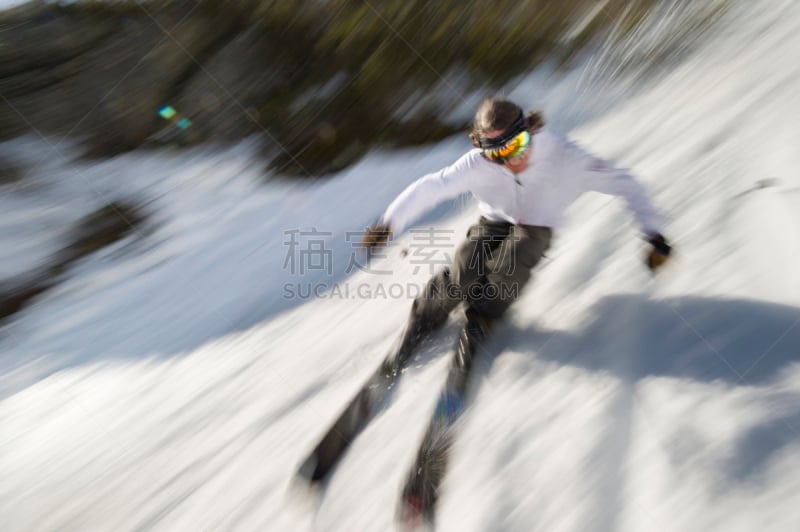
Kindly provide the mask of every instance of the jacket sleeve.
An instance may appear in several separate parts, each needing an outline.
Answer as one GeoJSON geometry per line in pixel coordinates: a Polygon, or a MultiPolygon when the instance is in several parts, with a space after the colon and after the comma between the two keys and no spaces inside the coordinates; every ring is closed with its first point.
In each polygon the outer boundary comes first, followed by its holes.
{"type": "Polygon", "coordinates": [[[644,186],[629,173],[625,170],[616,167],[607,161],[589,154],[576,145],[568,142],[566,148],[568,152],[564,160],[567,172],[579,181],[580,186],[585,190],[590,190],[612,195],[623,197],[636,219],[643,232],[647,234],[661,233],[665,218],[653,205],[644,186]]]}
{"type": "Polygon", "coordinates": [[[445,200],[454,198],[471,190],[471,181],[479,175],[476,169],[476,157],[481,156],[473,152],[468,152],[451,165],[433,173],[425,175],[410,185],[389,205],[382,218],[382,222],[390,226],[395,234],[399,234],[413,222],[434,207],[445,200]]]}

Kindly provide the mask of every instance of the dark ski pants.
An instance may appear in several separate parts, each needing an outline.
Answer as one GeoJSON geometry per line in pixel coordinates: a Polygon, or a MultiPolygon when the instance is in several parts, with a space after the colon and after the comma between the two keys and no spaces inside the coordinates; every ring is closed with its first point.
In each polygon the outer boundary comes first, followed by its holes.
{"type": "Polygon", "coordinates": [[[531,271],[538,263],[550,245],[552,232],[549,227],[519,225],[490,221],[482,216],[478,223],[470,227],[466,240],[458,248],[452,266],[437,273],[429,280],[423,293],[415,299],[411,314],[422,322],[428,330],[436,329],[446,321],[450,313],[463,301],[471,311],[490,319],[499,318],[518,297],[531,276],[531,271]]]}

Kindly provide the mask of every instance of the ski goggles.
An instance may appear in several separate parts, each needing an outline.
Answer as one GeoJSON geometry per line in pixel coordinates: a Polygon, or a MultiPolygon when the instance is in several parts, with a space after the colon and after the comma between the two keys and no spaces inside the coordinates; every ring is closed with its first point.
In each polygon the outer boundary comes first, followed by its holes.
{"type": "Polygon", "coordinates": [[[513,136],[502,144],[492,147],[487,147],[483,148],[483,154],[488,158],[493,161],[501,164],[507,161],[524,155],[530,146],[531,142],[531,133],[527,130],[523,130],[513,136]]]}

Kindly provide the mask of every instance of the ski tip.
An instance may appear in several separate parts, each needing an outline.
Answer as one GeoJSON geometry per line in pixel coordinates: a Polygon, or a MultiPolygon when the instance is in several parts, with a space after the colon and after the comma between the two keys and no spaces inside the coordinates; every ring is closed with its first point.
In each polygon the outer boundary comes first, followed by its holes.
{"type": "MultiPolygon", "coordinates": [[[[318,512],[322,499],[319,492],[319,487],[314,483],[310,483],[298,475],[295,475],[290,481],[285,496],[285,507],[287,511],[297,519],[297,522],[302,522],[307,519],[314,519],[318,512]]],[[[312,525],[310,529],[315,529],[312,525]]]]}
{"type": "Polygon", "coordinates": [[[312,453],[300,466],[297,471],[296,478],[303,479],[308,483],[312,483],[319,480],[317,477],[317,468],[318,460],[316,453],[312,453]]]}
{"type": "Polygon", "coordinates": [[[301,500],[309,497],[313,498],[320,490],[319,481],[313,478],[314,466],[309,464],[308,459],[298,470],[290,481],[288,490],[290,495],[295,499],[301,500]]]}
{"type": "Polygon", "coordinates": [[[421,496],[411,493],[404,495],[398,508],[397,516],[397,520],[400,524],[402,530],[413,531],[432,529],[431,517],[421,496]]]}
{"type": "Polygon", "coordinates": [[[296,481],[306,485],[308,487],[313,488],[317,488],[325,478],[327,471],[322,468],[318,457],[316,453],[312,453],[300,466],[297,470],[295,477],[296,481]]]}

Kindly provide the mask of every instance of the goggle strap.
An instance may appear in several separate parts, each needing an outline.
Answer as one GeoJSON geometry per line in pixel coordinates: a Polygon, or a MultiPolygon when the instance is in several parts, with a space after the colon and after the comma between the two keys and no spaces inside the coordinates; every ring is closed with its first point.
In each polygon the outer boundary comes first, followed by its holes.
{"type": "Polygon", "coordinates": [[[496,137],[479,139],[479,148],[486,149],[501,146],[529,127],[529,123],[527,118],[521,110],[520,115],[510,127],[508,128],[507,133],[496,137]]]}

